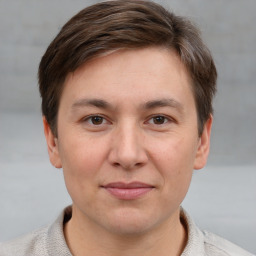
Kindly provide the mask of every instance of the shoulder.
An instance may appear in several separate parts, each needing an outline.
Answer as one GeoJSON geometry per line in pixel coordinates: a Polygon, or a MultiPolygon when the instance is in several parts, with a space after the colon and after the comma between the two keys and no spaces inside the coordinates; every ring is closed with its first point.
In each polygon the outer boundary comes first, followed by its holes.
{"type": "Polygon", "coordinates": [[[181,221],[185,226],[187,230],[188,234],[188,239],[187,244],[181,256],[190,256],[194,255],[201,256],[252,256],[254,255],[250,253],[223,238],[220,237],[210,232],[206,231],[201,231],[186,211],[181,207],[181,221]]]}
{"type": "Polygon", "coordinates": [[[41,256],[48,255],[46,251],[46,236],[48,228],[46,227],[30,233],[26,235],[16,239],[7,242],[1,243],[0,244],[0,255],[3,256],[11,256],[16,255],[25,256],[39,255],[41,256]]]}
{"type": "Polygon", "coordinates": [[[212,256],[210,255],[229,256],[252,256],[254,255],[250,253],[229,241],[210,232],[206,231],[202,231],[202,232],[204,236],[204,244],[206,255],[212,256]]]}
{"type": "Polygon", "coordinates": [[[8,242],[0,243],[0,256],[15,256],[13,255],[22,256],[48,256],[52,255],[71,256],[71,254],[66,243],[63,230],[63,224],[70,219],[72,211],[71,207],[67,207],[51,225],[45,227],[21,237],[8,242]]]}

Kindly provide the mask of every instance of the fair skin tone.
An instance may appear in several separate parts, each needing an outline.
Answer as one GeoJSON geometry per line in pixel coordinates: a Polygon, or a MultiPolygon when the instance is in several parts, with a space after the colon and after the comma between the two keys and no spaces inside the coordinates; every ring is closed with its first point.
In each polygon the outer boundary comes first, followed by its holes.
{"type": "Polygon", "coordinates": [[[73,202],[71,219],[65,226],[65,238],[73,255],[100,255],[151,256],[180,255],[186,243],[186,231],[180,220],[180,205],[186,194],[191,180],[193,169],[200,169],[205,165],[209,150],[212,116],[205,124],[202,136],[198,137],[197,116],[189,75],[174,51],[154,47],[135,50],[120,50],[95,59],[78,68],[74,73],[68,75],[64,85],[64,90],[61,97],[58,115],[58,138],[54,136],[44,118],[44,126],[50,160],[55,167],[63,169],[66,185],[73,202]]]}

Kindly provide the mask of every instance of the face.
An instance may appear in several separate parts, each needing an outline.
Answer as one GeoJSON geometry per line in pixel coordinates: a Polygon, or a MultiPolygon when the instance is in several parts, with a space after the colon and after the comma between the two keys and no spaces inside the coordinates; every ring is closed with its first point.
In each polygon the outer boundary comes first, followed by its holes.
{"type": "Polygon", "coordinates": [[[58,138],[54,138],[46,121],[44,120],[45,131],[50,159],[53,165],[63,169],[66,185],[73,202],[73,218],[79,218],[89,224],[108,232],[125,233],[145,232],[164,225],[178,219],[179,207],[187,192],[191,179],[193,169],[203,168],[208,155],[211,124],[211,117],[206,124],[202,136],[198,138],[197,114],[189,76],[177,55],[171,51],[159,48],[147,48],[136,50],[121,50],[96,59],[87,63],[68,76],[65,82],[58,113],[58,138]]]}

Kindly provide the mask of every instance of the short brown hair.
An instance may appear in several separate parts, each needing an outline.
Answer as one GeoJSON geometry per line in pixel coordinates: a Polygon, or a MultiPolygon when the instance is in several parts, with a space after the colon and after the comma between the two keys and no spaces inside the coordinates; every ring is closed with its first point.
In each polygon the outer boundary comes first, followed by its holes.
{"type": "Polygon", "coordinates": [[[130,0],[113,0],[100,3],[87,7],[74,16],[64,25],[59,33],[49,46],[41,60],[38,73],[40,91],[42,99],[42,112],[50,126],[53,132],[57,137],[57,120],[58,108],[64,82],[68,74],[74,71],[80,66],[89,60],[98,56],[106,52],[121,49],[132,49],[149,47],[151,46],[164,47],[168,49],[173,49],[177,52],[188,71],[192,80],[192,86],[196,104],[198,120],[198,131],[200,136],[205,123],[213,112],[212,103],[212,99],[216,90],[216,85],[217,73],[213,59],[208,49],[202,41],[198,29],[189,21],[168,11],[161,6],[150,1],[130,0]]]}

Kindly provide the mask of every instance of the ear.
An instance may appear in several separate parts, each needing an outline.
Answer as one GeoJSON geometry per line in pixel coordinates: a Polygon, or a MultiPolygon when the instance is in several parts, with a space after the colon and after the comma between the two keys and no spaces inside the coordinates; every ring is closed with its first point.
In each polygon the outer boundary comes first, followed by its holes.
{"type": "Polygon", "coordinates": [[[57,168],[62,168],[62,165],[61,160],[59,155],[58,142],[57,144],[58,140],[57,137],[55,137],[44,115],[43,117],[43,121],[45,138],[46,138],[48,152],[50,161],[53,166],[57,168]]]}
{"type": "Polygon", "coordinates": [[[213,118],[211,114],[210,116],[206,123],[205,123],[203,131],[198,143],[198,146],[195,160],[194,165],[194,169],[199,169],[203,168],[206,164],[209,152],[210,146],[210,139],[212,124],[213,118]]]}

